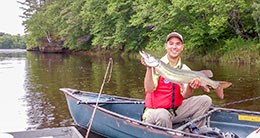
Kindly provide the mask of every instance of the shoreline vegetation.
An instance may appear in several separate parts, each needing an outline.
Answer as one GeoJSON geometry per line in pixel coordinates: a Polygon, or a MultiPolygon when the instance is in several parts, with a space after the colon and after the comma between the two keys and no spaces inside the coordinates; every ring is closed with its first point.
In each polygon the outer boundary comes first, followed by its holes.
{"type": "MultiPolygon", "coordinates": [[[[231,45],[227,47],[233,47],[228,50],[224,51],[223,49],[221,50],[209,51],[205,53],[199,53],[201,52],[197,49],[193,49],[185,48],[184,53],[182,57],[184,59],[190,61],[196,61],[211,62],[224,63],[245,64],[252,64],[250,65],[259,64],[260,66],[260,43],[255,43],[250,41],[242,43],[241,43],[237,45],[231,45]]],[[[64,49],[64,51],[63,52],[57,51],[52,51],[54,52],[49,51],[41,52],[43,53],[65,53],[74,55],[91,56],[108,56],[119,55],[122,57],[126,57],[134,59],[139,59],[140,57],[138,51],[121,51],[117,49],[111,49],[109,50],[105,49],[101,49],[95,50],[97,49],[87,50],[72,50],[64,49]]],[[[163,46],[161,46],[157,48],[148,48],[143,50],[147,52],[157,57],[161,57],[165,54],[165,50],[163,46]]],[[[38,48],[37,50],[33,50],[34,51],[39,51],[38,48]]],[[[32,50],[28,50],[28,51],[32,51],[32,50]]]]}
{"type": "MultiPolygon", "coordinates": [[[[192,50],[184,50],[184,52],[182,58],[189,61],[195,61],[210,62],[214,62],[228,64],[226,63],[237,64],[249,64],[253,65],[257,64],[260,65],[260,48],[256,46],[253,46],[249,48],[245,48],[237,49],[223,53],[217,52],[209,52],[205,55],[189,52],[192,50]]],[[[163,48],[159,48],[157,49],[152,49],[146,50],[146,52],[151,53],[155,56],[157,57],[161,57],[165,54],[165,50],[163,48]]],[[[130,54],[130,57],[136,57],[134,58],[140,57],[138,54],[134,53],[135,54],[130,54]]]]}
{"type": "MultiPolygon", "coordinates": [[[[225,48],[216,50],[209,50],[205,52],[202,53],[199,49],[187,47],[185,47],[184,52],[182,58],[189,61],[215,62],[221,63],[242,64],[248,64],[252,65],[256,64],[260,65],[260,45],[257,41],[251,40],[236,39],[226,45],[225,44],[225,48]]],[[[72,54],[90,56],[102,56],[119,55],[123,57],[134,58],[138,58],[138,59],[142,56],[140,56],[138,51],[121,51],[116,49],[106,50],[108,49],[103,49],[95,50],[97,49],[93,50],[72,50],[68,52],[68,53],[72,54]]],[[[157,57],[162,57],[165,53],[165,49],[163,45],[162,45],[155,48],[150,48],[142,49],[145,51],[157,57]]]]}

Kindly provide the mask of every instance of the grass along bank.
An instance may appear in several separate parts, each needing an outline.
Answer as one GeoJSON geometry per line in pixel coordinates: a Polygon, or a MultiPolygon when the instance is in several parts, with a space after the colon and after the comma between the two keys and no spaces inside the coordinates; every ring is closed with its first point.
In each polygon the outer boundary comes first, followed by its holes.
{"type": "MultiPolygon", "coordinates": [[[[255,40],[246,40],[239,38],[235,38],[237,39],[230,40],[225,42],[224,46],[219,46],[220,48],[212,50],[204,50],[202,53],[200,49],[185,47],[182,57],[183,59],[187,60],[192,61],[196,60],[206,62],[214,62],[229,63],[250,64],[260,64],[260,43],[255,40]]],[[[157,57],[162,57],[165,53],[165,48],[163,47],[159,47],[157,48],[149,48],[145,49],[145,51],[157,57]]]]}
{"type": "Polygon", "coordinates": [[[215,52],[213,52],[209,53],[209,55],[204,57],[203,60],[206,60],[211,56],[215,58],[220,62],[225,63],[233,63],[252,64],[259,64],[260,62],[260,44],[258,41],[254,40],[246,40],[238,38],[226,42],[225,46],[221,49],[220,49],[215,52]]]}
{"type": "MultiPolygon", "coordinates": [[[[249,64],[259,64],[260,66],[260,43],[256,40],[245,40],[241,38],[238,38],[226,41],[225,41],[223,45],[216,46],[209,48],[206,51],[205,49],[191,48],[187,45],[188,46],[185,45],[184,51],[182,57],[185,60],[192,61],[215,62],[226,63],[249,64]]],[[[110,57],[111,55],[116,56],[120,56],[123,58],[140,59],[141,57],[138,51],[132,52],[134,51],[121,51],[117,49],[101,49],[97,50],[87,50],[89,51],[82,50],[76,51],[72,51],[71,54],[77,54],[89,56],[106,56],[110,57]]],[[[159,46],[161,47],[151,48],[145,48],[144,51],[149,53],[157,57],[161,57],[164,56],[166,51],[164,46],[159,46]]]]}

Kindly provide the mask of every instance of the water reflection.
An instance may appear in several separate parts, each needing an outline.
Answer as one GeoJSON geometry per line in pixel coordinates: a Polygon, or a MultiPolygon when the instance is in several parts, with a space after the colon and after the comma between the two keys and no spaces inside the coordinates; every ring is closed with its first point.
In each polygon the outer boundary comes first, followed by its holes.
{"type": "MultiPolygon", "coordinates": [[[[99,92],[108,63],[109,57],[91,57],[55,54],[45,54],[26,52],[9,52],[5,53],[0,51],[0,82],[3,94],[0,98],[0,108],[4,109],[0,116],[0,131],[6,131],[43,128],[75,125],[70,115],[64,94],[59,91],[59,88],[68,87],[81,90],[99,92]]],[[[220,100],[213,91],[209,94],[213,99],[213,103],[217,105],[245,99],[260,96],[260,79],[259,66],[247,65],[207,63],[193,62],[186,62],[188,66],[195,70],[210,69],[214,72],[213,80],[227,80],[232,82],[233,86],[225,90],[225,100],[220,100]]],[[[145,72],[145,67],[139,63],[139,59],[134,60],[115,56],[113,59],[114,63],[111,81],[105,85],[102,93],[144,99],[143,86],[143,79],[145,72]]],[[[260,111],[259,100],[254,100],[236,104],[230,105],[226,107],[256,111],[260,111]]],[[[197,91],[196,94],[205,93],[201,91],[197,91]]]]}
{"type": "Polygon", "coordinates": [[[61,93],[59,93],[59,88],[64,81],[68,81],[63,77],[66,77],[66,74],[63,74],[62,68],[64,67],[63,55],[53,54],[46,54],[28,53],[27,56],[28,60],[26,68],[27,72],[25,86],[27,93],[25,97],[27,99],[28,105],[29,110],[27,114],[29,118],[28,122],[30,125],[29,129],[52,127],[73,125],[73,120],[72,120],[68,111],[66,107],[66,101],[61,93]]]}
{"type": "Polygon", "coordinates": [[[27,126],[27,120],[28,118],[26,114],[25,114],[27,109],[26,105],[27,103],[23,99],[24,94],[26,93],[24,89],[23,88],[25,72],[26,72],[25,67],[26,58],[25,57],[25,52],[20,52],[12,53],[12,51],[5,53],[4,52],[0,50],[0,77],[1,91],[2,95],[0,97],[0,109],[2,110],[0,116],[0,132],[3,131],[12,131],[25,130],[27,126]]]}
{"type": "MultiPolygon", "coordinates": [[[[260,67],[259,65],[239,64],[229,64],[207,63],[188,63],[194,68],[197,70],[206,69],[210,69],[213,71],[214,75],[213,79],[216,80],[226,80],[232,82],[233,85],[229,88],[228,89],[224,89],[225,97],[223,100],[219,100],[215,94],[214,93],[214,92],[209,95],[214,98],[214,104],[217,105],[248,99],[249,99],[260,96],[260,72],[258,71],[260,67]]],[[[240,109],[251,110],[256,111],[260,111],[260,108],[259,103],[260,99],[256,100],[253,100],[245,102],[239,104],[235,104],[227,106],[225,107],[240,109]]]]}

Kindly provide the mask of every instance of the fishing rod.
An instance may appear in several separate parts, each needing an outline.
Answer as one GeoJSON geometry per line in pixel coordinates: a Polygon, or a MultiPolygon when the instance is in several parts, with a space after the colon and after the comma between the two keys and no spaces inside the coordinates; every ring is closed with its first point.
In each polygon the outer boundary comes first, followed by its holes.
{"type": "MultiPolygon", "coordinates": [[[[221,108],[229,105],[231,105],[241,103],[249,101],[251,101],[255,100],[260,99],[260,96],[256,96],[258,97],[254,97],[246,99],[235,101],[223,104],[213,106],[213,109],[209,111],[207,111],[209,112],[197,118],[190,121],[184,125],[183,125],[176,130],[178,130],[182,131],[183,130],[190,127],[198,127],[194,124],[197,122],[209,116],[214,112],[219,110],[223,110],[225,108],[221,108]]],[[[241,111],[239,112],[248,113],[253,113],[249,111],[241,111]]],[[[252,114],[259,115],[260,115],[258,112],[252,112],[254,113],[252,114]]],[[[230,110],[229,108],[229,111],[237,111],[236,109],[232,109],[230,110]]]]}
{"type": "Polygon", "coordinates": [[[248,99],[239,100],[227,103],[216,105],[214,106],[217,107],[224,107],[230,105],[237,104],[249,101],[251,101],[255,100],[260,99],[260,96],[256,96],[258,97],[246,98],[248,99]]]}

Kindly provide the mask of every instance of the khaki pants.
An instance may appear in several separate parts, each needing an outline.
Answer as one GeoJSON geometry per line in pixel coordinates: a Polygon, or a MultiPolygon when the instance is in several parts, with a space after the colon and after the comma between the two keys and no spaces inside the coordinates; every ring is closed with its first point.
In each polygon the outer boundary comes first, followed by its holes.
{"type": "MultiPolygon", "coordinates": [[[[169,111],[163,108],[153,109],[147,108],[144,113],[143,116],[143,121],[149,123],[164,127],[171,128],[173,123],[178,123],[183,121],[190,120],[194,119],[206,113],[209,109],[212,103],[212,100],[209,96],[205,95],[201,95],[199,96],[193,96],[189,98],[184,100],[181,106],[176,110],[177,116],[172,115],[169,111]]],[[[203,120],[202,120],[196,125],[199,127],[201,127],[205,125],[206,121],[205,119],[203,120]]]]}

